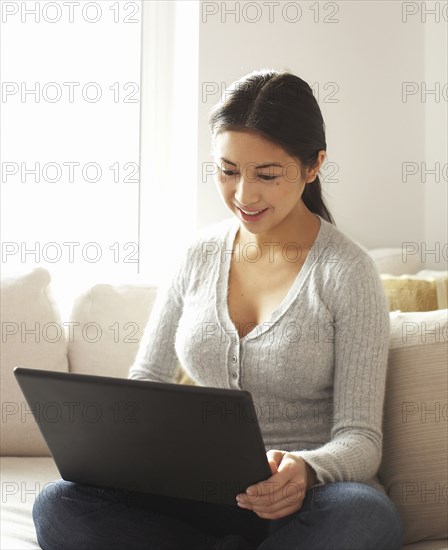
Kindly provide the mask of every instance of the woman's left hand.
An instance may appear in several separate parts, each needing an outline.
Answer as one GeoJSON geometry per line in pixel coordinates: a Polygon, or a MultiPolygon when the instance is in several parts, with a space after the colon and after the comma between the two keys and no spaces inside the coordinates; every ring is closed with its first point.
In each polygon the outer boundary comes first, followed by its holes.
{"type": "Polygon", "coordinates": [[[240,507],[254,511],[261,518],[275,520],[291,514],[299,510],[302,506],[306,491],[312,483],[306,463],[302,458],[285,451],[277,450],[269,450],[267,456],[272,474],[270,478],[247,488],[246,493],[240,493],[237,497],[237,502],[240,507]]]}

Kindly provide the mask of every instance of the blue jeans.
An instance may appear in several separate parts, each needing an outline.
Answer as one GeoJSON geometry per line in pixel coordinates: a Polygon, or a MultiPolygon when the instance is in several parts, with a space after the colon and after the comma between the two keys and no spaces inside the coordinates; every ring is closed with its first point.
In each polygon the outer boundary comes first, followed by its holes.
{"type": "Polygon", "coordinates": [[[33,517],[38,541],[43,550],[213,550],[294,550],[400,550],[402,545],[402,524],[396,507],[388,497],[373,487],[358,482],[339,482],[316,486],[307,491],[301,510],[277,520],[262,519],[252,511],[232,506],[152,495],[132,491],[97,488],[60,479],[44,487],[37,497],[33,507],[33,517]]]}

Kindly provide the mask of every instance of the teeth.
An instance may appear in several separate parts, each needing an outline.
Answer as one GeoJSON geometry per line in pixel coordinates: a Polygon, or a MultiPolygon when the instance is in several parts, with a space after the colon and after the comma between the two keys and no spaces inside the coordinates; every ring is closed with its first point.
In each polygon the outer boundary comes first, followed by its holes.
{"type": "Polygon", "coordinates": [[[247,215],[251,215],[253,216],[259,214],[261,211],[262,213],[262,210],[255,212],[245,212],[247,211],[241,210],[247,215]]]}

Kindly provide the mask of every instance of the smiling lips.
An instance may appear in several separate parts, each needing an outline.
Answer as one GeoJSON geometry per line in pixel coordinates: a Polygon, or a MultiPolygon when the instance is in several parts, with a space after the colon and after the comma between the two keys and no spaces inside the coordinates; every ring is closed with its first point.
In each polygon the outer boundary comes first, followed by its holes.
{"type": "Polygon", "coordinates": [[[243,220],[248,221],[258,221],[264,214],[268,209],[268,208],[261,210],[254,211],[250,212],[248,212],[237,207],[243,220]]]}
{"type": "Polygon", "coordinates": [[[265,210],[261,210],[254,212],[247,212],[243,210],[242,211],[243,213],[247,215],[254,216],[261,213],[263,211],[265,210]]]}
{"type": "Polygon", "coordinates": [[[267,209],[267,208],[260,210],[245,210],[238,207],[237,208],[245,214],[248,215],[255,215],[260,213],[267,209]]]}

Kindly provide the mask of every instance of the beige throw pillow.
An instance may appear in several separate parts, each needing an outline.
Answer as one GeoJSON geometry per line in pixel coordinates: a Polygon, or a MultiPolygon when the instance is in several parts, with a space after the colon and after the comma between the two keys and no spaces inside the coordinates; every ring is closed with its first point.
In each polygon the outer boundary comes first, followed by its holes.
{"type": "Polygon", "coordinates": [[[443,309],[448,307],[447,299],[448,277],[447,272],[436,272],[441,274],[435,277],[434,272],[423,271],[415,275],[408,275],[394,276],[390,274],[380,274],[380,275],[388,302],[390,311],[414,312],[417,311],[430,311],[438,309],[443,309]]]}

